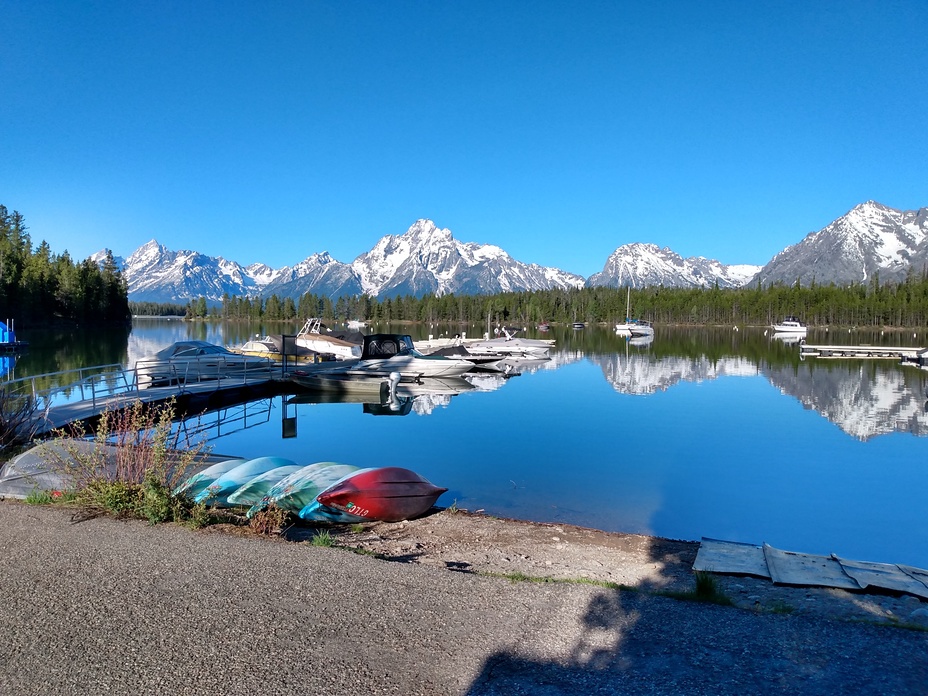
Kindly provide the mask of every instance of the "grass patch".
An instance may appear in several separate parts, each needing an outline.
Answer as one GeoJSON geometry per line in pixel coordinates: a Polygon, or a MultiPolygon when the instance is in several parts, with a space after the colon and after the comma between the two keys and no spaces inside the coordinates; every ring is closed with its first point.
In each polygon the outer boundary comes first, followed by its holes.
{"type": "Polygon", "coordinates": [[[694,590],[684,591],[659,591],[655,594],[681,600],[715,604],[725,606],[733,606],[733,601],[722,592],[715,577],[706,571],[695,571],[696,584],[694,590]]]}
{"type": "Polygon", "coordinates": [[[329,529],[317,529],[314,534],[311,540],[311,545],[319,547],[335,547],[335,540],[329,529]]]}
{"type": "Polygon", "coordinates": [[[512,582],[522,582],[546,584],[569,584],[588,585],[610,589],[629,591],[640,591],[636,588],[618,583],[587,578],[555,578],[544,576],[532,576],[522,572],[504,573],[500,573],[489,571],[478,571],[476,574],[486,577],[492,577],[506,579],[512,582]]]}
{"type": "Polygon", "coordinates": [[[794,613],[797,610],[793,606],[778,599],[771,603],[766,609],[767,612],[777,614],[782,614],[786,615],[794,613]]]}

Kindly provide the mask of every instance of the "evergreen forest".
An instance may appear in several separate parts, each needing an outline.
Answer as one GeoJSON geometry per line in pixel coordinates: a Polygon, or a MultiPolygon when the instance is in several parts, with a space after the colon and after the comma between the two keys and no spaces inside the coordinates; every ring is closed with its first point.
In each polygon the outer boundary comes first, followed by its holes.
{"type": "Polygon", "coordinates": [[[212,306],[202,297],[167,313],[183,313],[189,318],[213,318],[229,320],[297,320],[315,316],[340,322],[351,319],[392,322],[468,323],[483,322],[521,326],[543,323],[611,323],[624,319],[628,301],[631,316],[661,324],[690,325],[768,325],[792,315],[812,326],[922,327],[928,325],[928,274],[911,274],[904,282],[881,284],[877,276],[868,283],[845,286],[812,284],[808,286],[776,284],[765,287],[755,284],[738,289],[648,287],[629,291],[625,288],[592,288],[503,293],[498,295],[399,297],[379,300],[366,295],[332,298],[308,293],[296,300],[274,296],[263,298],[223,297],[221,305],[212,306]]]}
{"type": "Polygon", "coordinates": [[[127,322],[130,316],[127,295],[127,285],[111,253],[100,264],[90,259],[75,263],[66,251],[55,255],[44,240],[34,249],[23,216],[0,205],[0,319],[14,319],[17,327],[69,323],[98,323],[127,322]]]}

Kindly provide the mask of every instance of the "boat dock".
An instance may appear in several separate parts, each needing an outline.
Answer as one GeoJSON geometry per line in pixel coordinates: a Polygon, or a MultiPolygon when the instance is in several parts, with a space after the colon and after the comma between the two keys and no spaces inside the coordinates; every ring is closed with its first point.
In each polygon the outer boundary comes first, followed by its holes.
{"type": "Polygon", "coordinates": [[[71,424],[88,422],[105,412],[119,409],[137,401],[149,404],[160,404],[175,399],[179,410],[187,413],[210,410],[249,400],[275,395],[284,391],[283,385],[290,386],[286,373],[280,369],[253,371],[234,376],[182,381],[163,386],[140,388],[136,368],[125,369],[120,365],[105,365],[21,378],[2,383],[8,395],[30,397],[37,406],[35,435],[42,435],[71,424]]]}
{"type": "Polygon", "coordinates": [[[919,347],[901,347],[870,345],[817,345],[800,343],[800,357],[843,358],[850,358],[893,359],[916,363],[923,365],[928,364],[928,349],[919,347]]]}

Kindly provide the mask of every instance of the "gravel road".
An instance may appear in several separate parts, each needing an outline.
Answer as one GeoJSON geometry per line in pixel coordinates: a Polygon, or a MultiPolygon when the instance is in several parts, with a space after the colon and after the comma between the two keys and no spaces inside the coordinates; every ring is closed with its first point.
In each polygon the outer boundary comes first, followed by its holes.
{"type": "Polygon", "coordinates": [[[99,518],[74,524],[66,510],[0,502],[0,694],[393,694],[533,694],[803,694],[928,694],[928,633],[855,622],[824,620],[802,615],[763,614],[581,584],[536,584],[450,571],[442,568],[391,562],[338,549],[99,518]]]}

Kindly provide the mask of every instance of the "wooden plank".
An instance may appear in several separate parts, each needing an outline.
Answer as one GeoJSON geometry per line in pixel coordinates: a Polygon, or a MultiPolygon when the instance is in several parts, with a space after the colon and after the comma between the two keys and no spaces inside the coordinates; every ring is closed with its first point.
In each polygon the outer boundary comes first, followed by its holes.
{"type": "MultiPolygon", "coordinates": [[[[844,572],[858,583],[861,588],[875,587],[915,595],[928,600],[928,586],[912,575],[907,573],[895,564],[890,564],[848,560],[833,555],[832,557],[839,562],[844,572]]],[[[920,571],[927,580],[928,578],[926,571],[920,571]]],[[[919,571],[913,567],[912,571],[919,571]]]]}
{"type": "Polygon", "coordinates": [[[763,549],[759,546],[745,543],[717,540],[703,537],[693,566],[693,570],[726,574],[750,575],[769,579],[770,575],[764,555],[763,549]]]}
{"type": "Polygon", "coordinates": [[[779,584],[831,587],[854,590],[863,589],[854,579],[845,573],[840,563],[834,558],[779,550],[765,543],[763,549],[769,571],[773,582],[779,584]]]}

